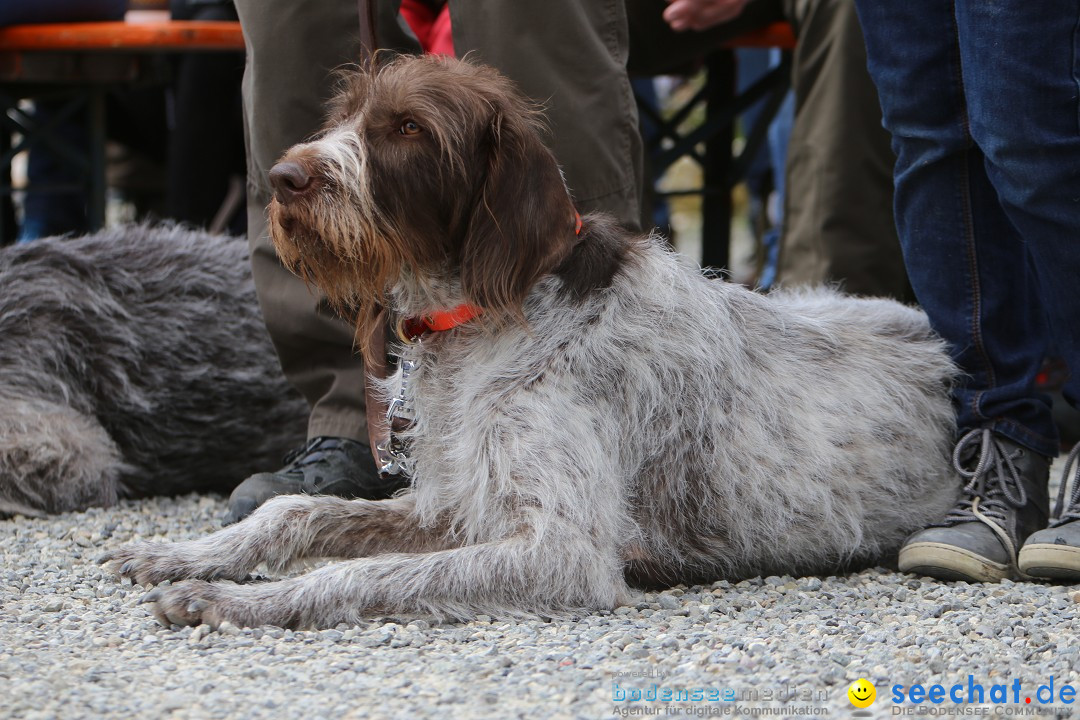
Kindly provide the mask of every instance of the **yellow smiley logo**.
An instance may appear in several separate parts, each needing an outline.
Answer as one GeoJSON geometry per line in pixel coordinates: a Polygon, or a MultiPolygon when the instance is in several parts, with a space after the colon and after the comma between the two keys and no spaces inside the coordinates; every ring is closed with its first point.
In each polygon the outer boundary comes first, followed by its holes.
{"type": "Polygon", "coordinates": [[[851,684],[848,690],[848,697],[852,705],[858,708],[865,708],[870,706],[876,698],[876,688],[865,679],[861,678],[851,684]]]}

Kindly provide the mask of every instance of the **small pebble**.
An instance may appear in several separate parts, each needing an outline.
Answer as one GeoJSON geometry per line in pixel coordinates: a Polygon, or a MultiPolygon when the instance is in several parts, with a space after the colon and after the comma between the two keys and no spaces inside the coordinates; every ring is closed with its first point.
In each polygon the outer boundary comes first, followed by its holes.
{"type": "Polygon", "coordinates": [[[662,594],[658,596],[657,601],[661,608],[671,610],[679,608],[683,605],[678,598],[668,594],[662,594]]]}

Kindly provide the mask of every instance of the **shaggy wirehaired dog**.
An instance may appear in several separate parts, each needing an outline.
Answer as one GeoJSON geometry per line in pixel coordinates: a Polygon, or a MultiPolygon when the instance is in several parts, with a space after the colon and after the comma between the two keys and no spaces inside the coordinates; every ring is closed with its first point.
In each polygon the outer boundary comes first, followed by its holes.
{"type": "Polygon", "coordinates": [[[194,542],[134,544],[114,554],[114,568],[141,583],[177,581],[146,595],[161,622],[326,627],[381,612],[465,618],[475,615],[565,614],[613,607],[632,598],[632,584],[689,582],[764,573],[800,573],[843,568],[889,556],[908,533],[942,517],[957,493],[949,474],[954,422],[947,391],[954,369],[921,313],[889,301],[848,299],[828,291],[763,296],[711,278],[653,238],[630,235],[600,213],[577,219],[558,167],[540,138],[540,115],[495,71],[463,62],[426,58],[402,58],[348,77],[321,137],[291,149],[273,171],[272,234],[282,260],[358,317],[364,339],[381,305],[398,321],[402,371],[383,385],[394,414],[413,422],[395,433],[395,463],[412,473],[412,487],[386,502],[293,496],[275,498],[239,524],[194,542]],[[275,583],[235,584],[262,562],[273,571],[313,556],[350,558],[275,583]]]}
{"type": "Polygon", "coordinates": [[[0,250],[0,517],[14,514],[37,515],[112,505],[118,498],[210,490],[226,492],[254,470],[277,465],[284,450],[303,441],[307,406],[284,379],[260,315],[244,241],[171,227],[127,226],[76,239],[52,238],[0,250]]]}

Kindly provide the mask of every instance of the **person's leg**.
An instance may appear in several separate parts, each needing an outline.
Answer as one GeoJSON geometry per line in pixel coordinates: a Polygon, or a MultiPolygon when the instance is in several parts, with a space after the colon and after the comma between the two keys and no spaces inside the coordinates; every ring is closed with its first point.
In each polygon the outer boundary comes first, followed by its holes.
{"type": "MultiPolygon", "coordinates": [[[[28,153],[27,168],[28,189],[23,200],[23,220],[18,239],[22,242],[53,235],[86,233],[89,229],[85,185],[87,181],[85,172],[56,152],[47,143],[39,142],[31,147],[28,153]],[[34,187],[65,186],[69,189],[48,189],[38,192],[34,187]]],[[[86,152],[90,142],[85,111],[81,110],[74,116],[60,123],[53,131],[57,140],[77,151],[86,152]]],[[[48,124],[55,115],[63,111],[66,102],[62,100],[38,100],[33,112],[34,122],[40,126],[48,124]]]]}
{"type": "Polygon", "coordinates": [[[248,169],[248,230],[256,288],[266,323],[286,376],[312,406],[308,429],[309,445],[288,460],[282,472],[252,475],[233,491],[227,521],[237,521],[274,494],[302,492],[381,498],[401,485],[399,480],[378,477],[368,443],[364,395],[365,371],[354,345],[354,328],[331,310],[323,296],[280,265],[268,236],[266,208],[271,196],[267,173],[286,149],[315,133],[322,124],[324,103],[334,94],[333,70],[360,60],[358,4],[353,0],[337,0],[301,5],[287,0],[237,0],[236,6],[245,37],[247,60],[242,87],[248,169]]]}
{"type": "Polygon", "coordinates": [[[564,171],[579,211],[603,210],[611,213],[628,226],[636,227],[641,225],[642,146],[637,129],[637,112],[626,70],[628,39],[625,0],[598,0],[584,3],[571,0],[553,0],[541,3],[476,0],[469,2],[449,2],[456,53],[492,65],[513,80],[525,94],[546,106],[552,148],[564,171]]]}
{"type": "Polygon", "coordinates": [[[1024,241],[1000,204],[998,192],[987,175],[988,160],[969,132],[974,119],[969,106],[969,77],[980,74],[963,67],[956,39],[958,30],[951,4],[931,10],[898,1],[881,3],[859,2],[870,54],[870,68],[880,90],[886,125],[893,135],[896,152],[896,218],[913,287],[936,330],[950,343],[958,364],[966,375],[957,391],[959,429],[963,431],[986,426],[1046,456],[1056,454],[1056,437],[1045,398],[1036,397],[1031,387],[1047,346],[1046,320],[1024,241]]]}
{"type": "MultiPolygon", "coordinates": [[[[1080,395],[1080,304],[1077,300],[1076,279],[1080,264],[1080,178],[1075,171],[1080,164],[1080,102],[1077,95],[1080,73],[1076,58],[1080,43],[1080,8],[1074,3],[1055,2],[1035,7],[1012,0],[987,5],[973,0],[956,0],[959,38],[968,102],[971,135],[983,153],[985,173],[1003,208],[1005,220],[1023,240],[1031,270],[1028,275],[1032,294],[1042,302],[1030,301],[1048,318],[1055,349],[1065,357],[1072,373],[1064,392],[1074,406],[1080,395]]],[[[1050,528],[1031,535],[1020,554],[1019,569],[1040,577],[1080,580],[1080,490],[1074,477],[1063,485],[1067,488],[1060,519],[1050,528]]],[[[1030,383],[1034,383],[1034,368],[1028,368],[1030,383]]]]}
{"type": "MultiPolygon", "coordinates": [[[[9,193],[4,193],[0,199],[0,247],[13,244],[17,231],[13,202],[9,193]]],[[[6,154],[11,150],[12,136],[6,132],[0,132],[0,154],[6,154]]],[[[10,178],[5,178],[5,182],[10,182],[10,178]]]]}
{"type": "Polygon", "coordinates": [[[1075,405],[1080,399],[1080,301],[1075,288],[1080,267],[1080,132],[1080,54],[1080,5],[1064,1],[1036,6],[1013,0],[988,4],[970,0],[956,0],[960,43],[968,98],[971,135],[983,153],[985,171],[1010,224],[1024,241],[1034,274],[1031,283],[1050,322],[1055,348],[1067,359],[1072,375],[1065,388],[1066,397],[1075,405]]]}
{"type": "MultiPolygon", "coordinates": [[[[186,53],[175,58],[167,172],[167,216],[191,225],[206,227],[211,224],[226,199],[232,178],[244,173],[243,134],[239,92],[244,64],[243,59],[233,53],[186,53]]],[[[222,4],[201,4],[193,6],[190,19],[216,21],[236,19],[234,7],[222,4]]]]}
{"type": "Polygon", "coordinates": [[[895,172],[895,215],[909,275],[916,295],[962,371],[954,392],[961,438],[954,461],[966,486],[957,506],[942,523],[911,537],[901,552],[900,569],[955,579],[994,580],[1015,574],[1016,550],[1027,535],[1045,523],[1047,457],[1056,451],[1054,431],[1045,399],[1034,396],[1033,380],[1046,348],[1046,323],[1023,242],[1003,210],[986,171],[986,157],[971,137],[968,78],[973,70],[962,63],[953,4],[914,4],[900,0],[856,0],[867,44],[869,68],[880,95],[886,128],[891,132],[897,157],[895,172]]]}
{"type": "Polygon", "coordinates": [[[796,101],[795,118],[787,154],[786,180],[778,281],[785,286],[839,282],[847,293],[891,297],[904,301],[912,300],[892,214],[892,176],[894,160],[888,133],[881,127],[881,113],[877,93],[866,67],[865,45],[852,0],[785,0],[785,14],[795,27],[798,41],[794,52],[793,85],[796,101]]]}
{"type": "Polygon", "coordinates": [[[313,134],[322,125],[324,104],[333,94],[332,70],[359,59],[357,3],[353,0],[335,0],[312,5],[279,0],[239,0],[236,4],[244,32],[248,56],[243,86],[248,165],[248,222],[254,277],[263,313],[286,375],[312,405],[308,437],[329,436],[366,440],[363,364],[353,347],[353,329],[328,307],[322,295],[280,265],[268,236],[266,210],[271,194],[267,173],[286,149],[313,134]]]}

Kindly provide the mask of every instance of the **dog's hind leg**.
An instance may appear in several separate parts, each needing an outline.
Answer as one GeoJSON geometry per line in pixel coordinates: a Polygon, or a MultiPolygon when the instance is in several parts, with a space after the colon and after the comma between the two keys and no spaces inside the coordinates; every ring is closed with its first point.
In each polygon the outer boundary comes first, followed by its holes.
{"type": "Polygon", "coordinates": [[[33,516],[81,510],[94,506],[108,507],[118,499],[120,477],[124,467],[118,450],[106,431],[95,419],[66,406],[39,400],[5,398],[0,394],[0,493],[0,518],[18,514],[33,516]]]}
{"type": "Polygon", "coordinates": [[[421,528],[412,514],[414,503],[409,495],[382,501],[348,500],[332,497],[292,495],[273,498],[243,521],[200,539],[173,543],[136,543],[112,552],[103,557],[120,575],[129,577],[141,584],[156,584],[164,581],[190,578],[243,580],[262,562],[274,571],[282,570],[295,560],[320,557],[357,557],[386,552],[425,552],[452,546],[444,527],[421,528]]]}

